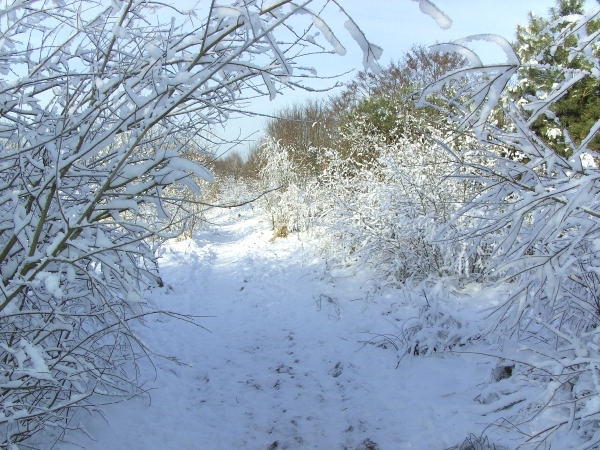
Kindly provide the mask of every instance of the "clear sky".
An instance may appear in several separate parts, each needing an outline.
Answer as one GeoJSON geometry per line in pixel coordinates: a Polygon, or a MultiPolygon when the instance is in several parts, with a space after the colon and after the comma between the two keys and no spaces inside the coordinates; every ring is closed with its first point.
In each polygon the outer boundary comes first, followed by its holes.
{"type": "MultiPolygon", "coordinates": [[[[453,26],[447,30],[440,29],[432,18],[420,12],[418,3],[408,0],[340,0],[341,4],[356,22],[371,42],[383,47],[384,51],[380,62],[384,66],[391,61],[397,60],[415,43],[427,45],[450,41],[471,35],[488,33],[501,35],[510,41],[514,40],[515,29],[518,24],[526,24],[529,11],[537,15],[546,16],[549,8],[555,5],[555,0],[432,0],[436,5],[453,20],[453,26]]],[[[343,17],[338,15],[336,20],[337,9],[333,8],[327,17],[323,17],[329,24],[338,26],[335,30],[338,38],[347,49],[346,56],[330,55],[316,59],[313,65],[320,75],[330,76],[352,70],[354,72],[339,79],[343,82],[350,80],[358,70],[362,70],[362,52],[343,27],[343,17]]],[[[327,93],[313,94],[302,91],[288,91],[283,95],[278,95],[272,102],[268,98],[255,100],[250,109],[263,114],[272,114],[283,107],[310,98],[327,96],[327,93]]],[[[246,117],[230,120],[225,130],[216,130],[220,136],[234,138],[252,135],[249,139],[254,140],[259,138],[265,119],[260,117],[246,117]]],[[[484,63],[503,61],[503,53],[492,44],[478,44],[474,49],[479,52],[484,63]]],[[[249,144],[240,144],[234,149],[242,154],[246,152],[249,144]]],[[[593,2],[588,0],[588,6],[592,6],[593,2]]],[[[328,81],[329,85],[333,85],[334,81],[328,81]]]]}

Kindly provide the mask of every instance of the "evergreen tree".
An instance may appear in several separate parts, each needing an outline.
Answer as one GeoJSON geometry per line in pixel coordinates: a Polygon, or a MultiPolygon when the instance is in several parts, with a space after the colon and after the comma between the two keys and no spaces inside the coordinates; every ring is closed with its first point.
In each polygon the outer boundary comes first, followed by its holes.
{"type": "MultiPolygon", "coordinates": [[[[517,28],[515,49],[524,66],[519,73],[519,81],[512,89],[513,96],[523,105],[536,98],[544,98],[556,85],[565,81],[566,68],[577,71],[588,71],[592,68],[589,62],[580,57],[569,58],[569,48],[577,46],[579,42],[575,36],[571,36],[562,47],[553,45],[553,33],[573,26],[572,17],[584,15],[584,0],[558,0],[555,7],[549,9],[549,18],[539,17],[530,12],[528,25],[517,28]]],[[[533,128],[539,136],[560,155],[568,157],[571,152],[561,128],[567,129],[571,139],[578,145],[587,135],[592,127],[600,117],[600,84],[597,78],[586,75],[572,86],[564,96],[553,105],[552,111],[556,117],[542,116],[537,119],[533,128]]],[[[587,22],[587,33],[590,34],[600,29],[600,20],[587,22]]],[[[596,136],[588,147],[600,151],[600,136],[596,136]]],[[[592,49],[596,57],[600,54],[598,47],[592,49]]]]}

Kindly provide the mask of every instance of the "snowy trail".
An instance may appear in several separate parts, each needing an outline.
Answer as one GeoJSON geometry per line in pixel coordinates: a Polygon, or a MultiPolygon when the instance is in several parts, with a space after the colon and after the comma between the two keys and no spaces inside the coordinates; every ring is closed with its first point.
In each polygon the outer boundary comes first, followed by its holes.
{"type": "MultiPolygon", "coordinates": [[[[398,351],[360,344],[371,336],[367,331],[392,331],[391,320],[416,314],[413,302],[388,295],[369,302],[360,276],[334,277],[321,275],[323,262],[312,258],[310,243],[294,236],[271,242],[267,224],[249,210],[238,215],[226,211],[214,219],[220,224],[203,232],[193,241],[170,243],[161,258],[161,270],[168,289],[153,294],[153,299],[162,308],[190,314],[215,316],[199,320],[211,332],[171,318],[153,320],[140,331],[147,343],[162,354],[173,355],[192,367],[158,359],[155,373],[148,363],[143,364],[150,396],[104,407],[106,421],[97,415],[76,417],[94,440],[82,435],[69,435],[70,441],[89,449],[316,449],[443,449],[461,442],[470,433],[480,433],[484,426],[475,410],[471,388],[485,379],[486,368],[472,360],[467,364],[459,358],[406,358],[398,365],[398,351]]],[[[64,449],[76,448],[65,443],[64,449]]]]}

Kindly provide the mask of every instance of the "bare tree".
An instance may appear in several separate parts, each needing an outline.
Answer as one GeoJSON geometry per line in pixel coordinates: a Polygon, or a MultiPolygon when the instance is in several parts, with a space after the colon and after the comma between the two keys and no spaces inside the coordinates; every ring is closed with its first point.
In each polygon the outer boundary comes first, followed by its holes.
{"type": "Polygon", "coordinates": [[[422,45],[414,45],[399,61],[392,62],[379,73],[375,73],[371,71],[362,71],[358,73],[354,80],[347,84],[340,94],[330,98],[329,108],[336,117],[342,115],[366,98],[378,98],[382,97],[397,98],[415,92],[449,72],[457,69],[465,64],[466,60],[458,54],[435,51],[422,45]]]}

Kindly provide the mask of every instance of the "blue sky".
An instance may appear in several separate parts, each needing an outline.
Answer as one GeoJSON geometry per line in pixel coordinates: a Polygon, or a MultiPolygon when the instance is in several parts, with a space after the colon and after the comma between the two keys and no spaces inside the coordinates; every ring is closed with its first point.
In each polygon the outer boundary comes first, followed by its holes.
{"type": "MultiPolygon", "coordinates": [[[[510,41],[514,40],[515,27],[519,24],[526,24],[528,12],[531,11],[538,15],[546,16],[549,8],[555,4],[554,0],[434,0],[432,1],[453,20],[453,26],[447,30],[440,29],[432,18],[420,12],[418,3],[408,0],[340,0],[341,4],[356,22],[371,42],[383,47],[384,51],[380,62],[385,65],[400,58],[415,43],[429,45],[438,42],[448,42],[467,36],[484,33],[499,34],[510,41]]],[[[330,76],[353,70],[353,73],[340,78],[341,82],[350,80],[358,70],[362,70],[362,52],[341,24],[345,21],[333,7],[324,19],[331,25],[339,25],[335,30],[338,38],[347,49],[346,56],[331,55],[315,59],[313,65],[320,75],[330,76]]],[[[272,102],[267,98],[255,100],[249,109],[264,114],[272,114],[282,107],[311,98],[327,96],[328,92],[317,94],[300,91],[289,91],[282,95],[278,95],[272,102]]],[[[265,119],[260,117],[245,117],[237,119],[230,120],[225,130],[215,130],[220,136],[232,138],[251,136],[250,140],[259,139],[265,119]]],[[[503,61],[503,52],[491,44],[479,44],[473,48],[481,54],[484,63],[503,61]]],[[[249,144],[240,144],[234,149],[244,154],[249,144]]],[[[331,86],[335,82],[329,81],[318,87],[331,86]]],[[[588,6],[592,6],[594,2],[588,1],[588,6]]]]}

